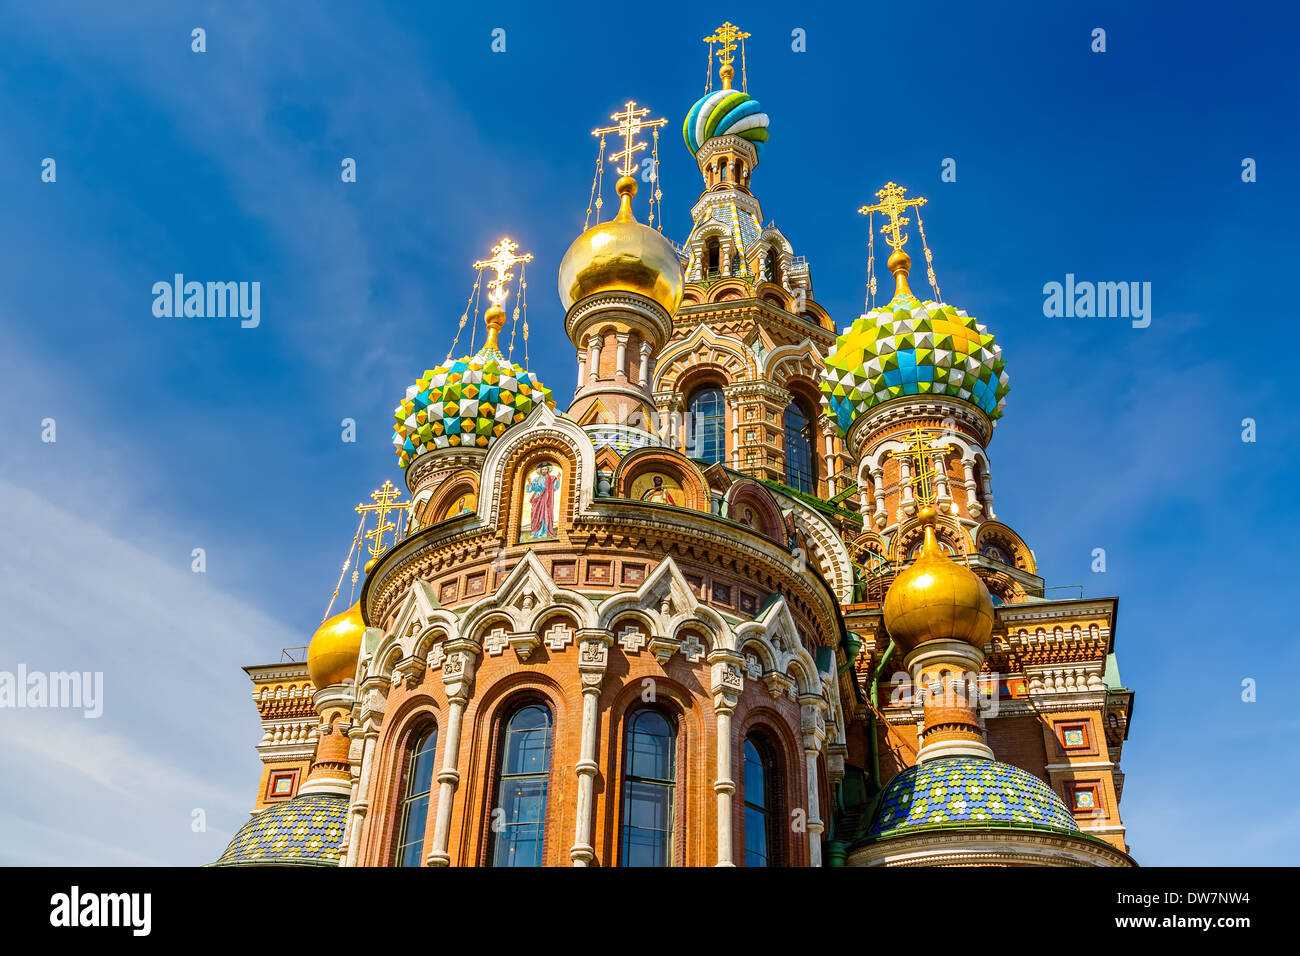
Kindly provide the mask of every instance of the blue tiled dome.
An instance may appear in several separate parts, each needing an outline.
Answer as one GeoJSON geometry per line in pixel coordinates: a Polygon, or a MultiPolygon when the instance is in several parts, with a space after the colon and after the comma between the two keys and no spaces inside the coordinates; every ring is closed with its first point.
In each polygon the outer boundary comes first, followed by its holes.
{"type": "Polygon", "coordinates": [[[1046,826],[1077,831],[1078,827],[1062,801],[1044,781],[1021,768],[986,758],[967,756],[953,756],[933,759],[900,772],[886,785],[868,835],[876,837],[927,826],[966,826],[1005,825],[1046,826]]]}
{"type": "Polygon", "coordinates": [[[306,794],[262,810],[243,825],[214,866],[246,864],[275,865],[338,865],[348,802],[346,797],[330,794],[306,794]]]}

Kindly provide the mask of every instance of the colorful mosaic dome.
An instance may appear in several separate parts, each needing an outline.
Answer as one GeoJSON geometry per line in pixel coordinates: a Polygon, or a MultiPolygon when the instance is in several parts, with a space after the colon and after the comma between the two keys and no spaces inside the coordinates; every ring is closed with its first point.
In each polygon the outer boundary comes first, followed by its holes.
{"type": "Polygon", "coordinates": [[[472,357],[462,358],[453,363],[425,371],[418,381],[407,389],[406,396],[395,410],[394,443],[401,468],[405,470],[418,455],[435,449],[463,446],[485,448],[512,425],[522,421],[540,403],[553,404],[550,391],[530,372],[512,363],[492,343],[472,357]]]}
{"type": "Polygon", "coordinates": [[[874,837],[926,826],[979,826],[993,824],[1017,824],[1079,830],[1071,814],[1060,799],[1043,780],[1023,769],[991,759],[971,756],[938,757],[902,771],[889,782],[882,795],[868,835],[874,837]]]}
{"type": "Polygon", "coordinates": [[[684,120],[683,133],[687,147],[694,156],[709,138],[726,135],[735,135],[752,142],[758,151],[769,138],[769,116],[761,111],[759,103],[745,92],[729,89],[723,89],[707,94],[695,103],[684,120]]]}
{"type": "Polygon", "coordinates": [[[885,307],[861,315],[837,341],[827,358],[820,385],[823,409],[844,435],[857,418],[872,407],[895,397],[923,394],[947,395],[974,404],[995,421],[1002,415],[1009,386],[1000,347],[985,325],[948,304],[918,301],[905,287],[885,307]]]}
{"type": "Polygon", "coordinates": [[[255,815],[242,826],[214,866],[242,865],[338,865],[348,801],[344,796],[329,794],[306,794],[266,808],[255,815]]]}

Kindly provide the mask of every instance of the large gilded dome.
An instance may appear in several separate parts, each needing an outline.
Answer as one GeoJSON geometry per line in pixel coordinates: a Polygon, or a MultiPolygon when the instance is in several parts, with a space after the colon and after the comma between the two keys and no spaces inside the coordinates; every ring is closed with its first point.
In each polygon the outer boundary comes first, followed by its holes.
{"type": "Polygon", "coordinates": [[[636,221],[631,211],[630,201],[637,191],[636,180],[624,175],[618,180],[617,190],[620,197],[620,211],[614,219],[587,230],[573,242],[565,254],[559,270],[559,295],[566,311],[576,302],[595,293],[615,291],[635,293],[655,302],[672,315],[680,304],[684,285],[684,277],[680,261],[671,244],[661,233],[636,221]]]}
{"type": "Polygon", "coordinates": [[[310,642],[307,657],[309,671],[313,684],[319,689],[341,683],[354,677],[366,627],[358,602],[346,610],[328,619],[320,625],[310,642]]]}
{"type": "Polygon", "coordinates": [[[538,403],[553,404],[551,393],[531,372],[511,362],[497,347],[497,332],[505,317],[503,311],[494,305],[487,310],[489,340],[477,354],[424,372],[418,381],[407,388],[406,396],[396,408],[393,441],[401,469],[405,470],[418,455],[436,449],[454,447],[485,448],[511,426],[524,420],[538,403]]]}
{"type": "Polygon", "coordinates": [[[929,394],[951,396],[979,407],[992,421],[1001,417],[1010,385],[1000,347],[985,325],[949,304],[919,301],[905,284],[910,257],[900,251],[891,256],[890,267],[900,279],[897,293],[885,307],[862,314],[838,340],[827,358],[820,386],[824,412],[836,423],[843,437],[855,420],[874,406],[900,396],[929,394]]]}
{"type": "Polygon", "coordinates": [[[918,515],[924,523],[924,542],[918,558],[892,581],[883,603],[883,620],[890,638],[906,653],[930,640],[959,640],[981,647],[989,640],[994,622],[993,605],[985,583],[965,565],[950,558],[937,546],[934,529],[937,514],[932,506],[921,507],[918,515]]]}

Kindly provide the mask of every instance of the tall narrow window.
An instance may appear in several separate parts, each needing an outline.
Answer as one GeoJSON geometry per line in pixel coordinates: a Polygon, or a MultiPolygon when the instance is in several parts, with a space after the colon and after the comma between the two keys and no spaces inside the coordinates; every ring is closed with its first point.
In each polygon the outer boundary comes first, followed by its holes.
{"type": "Polygon", "coordinates": [[[676,732],[673,722],[657,710],[647,708],[635,711],[627,720],[624,753],[621,866],[669,867],[672,861],[675,778],[676,732]]]}
{"type": "Polygon", "coordinates": [[[494,833],[490,863],[495,867],[536,867],[542,865],[552,728],[551,712],[542,704],[530,704],[516,711],[507,723],[502,740],[498,790],[490,821],[494,833]]]}
{"type": "Polygon", "coordinates": [[[714,239],[709,241],[706,248],[707,266],[707,278],[718,278],[720,267],[720,244],[718,240],[714,239]]]}
{"type": "Polygon", "coordinates": [[[815,476],[813,455],[812,418],[796,399],[784,411],[785,454],[786,462],[786,484],[799,491],[813,494],[815,476]]]}
{"type": "Polygon", "coordinates": [[[709,387],[694,391],[688,401],[688,424],[686,442],[686,454],[690,457],[712,463],[722,462],[724,455],[725,415],[724,396],[721,388],[709,387]]]}
{"type": "Polygon", "coordinates": [[[401,809],[398,846],[396,860],[398,866],[417,867],[422,865],[422,852],[428,816],[428,810],[437,741],[437,728],[433,727],[415,740],[410,750],[404,800],[401,809]]]}
{"type": "Polygon", "coordinates": [[[777,819],[774,790],[776,772],[774,754],[767,744],[751,736],[746,738],[744,745],[745,866],[750,867],[764,867],[776,863],[779,838],[775,828],[777,819]]]}
{"type": "Polygon", "coordinates": [[[765,269],[767,281],[775,283],[780,281],[778,276],[777,257],[774,250],[769,250],[766,255],[766,264],[765,269]]]}

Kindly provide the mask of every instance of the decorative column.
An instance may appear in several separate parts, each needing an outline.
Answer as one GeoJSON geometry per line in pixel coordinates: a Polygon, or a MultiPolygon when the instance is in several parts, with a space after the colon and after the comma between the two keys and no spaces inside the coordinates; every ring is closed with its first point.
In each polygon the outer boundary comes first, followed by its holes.
{"type": "Polygon", "coordinates": [[[357,722],[349,733],[362,741],[360,768],[353,795],[346,855],[343,866],[357,866],[362,834],[369,808],[369,788],[375,752],[386,705],[387,690],[392,684],[380,675],[374,675],[363,681],[360,695],[362,702],[357,722]]]}
{"type": "Polygon", "coordinates": [[[650,358],[653,352],[653,346],[648,341],[642,340],[640,344],[640,364],[638,382],[639,386],[645,388],[649,387],[650,362],[650,358]]]}
{"type": "Polygon", "coordinates": [[[580,349],[577,353],[577,376],[575,389],[575,393],[581,389],[585,380],[585,376],[587,353],[580,349]]]}
{"type": "Polygon", "coordinates": [[[457,768],[461,732],[465,707],[472,693],[474,673],[480,649],[473,641],[460,638],[445,642],[446,655],[442,669],[442,678],[449,706],[442,767],[437,776],[439,791],[433,845],[426,861],[429,866],[450,866],[448,846],[453,799],[460,779],[457,768]]]}
{"type": "Polygon", "coordinates": [[[601,353],[603,345],[603,338],[599,335],[593,334],[589,340],[588,379],[591,382],[597,381],[599,375],[601,353]]]}
{"type": "Polygon", "coordinates": [[[991,485],[991,473],[986,463],[983,475],[983,490],[984,508],[990,520],[996,520],[996,515],[993,509],[993,495],[991,485]]]}
{"type": "Polygon", "coordinates": [[[740,669],[742,659],[734,651],[719,649],[710,653],[708,660],[711,666],[711,690],[713,694],[717,741],[715,790],[717,809],[717,866],[734,866],[734,839],[732,830],[733,810],[733,797],[736,787],[732,772],[732,719],[739,696],[743,689],[743,676],[740,669]]]}
{"type": "Polygon", "coordinates": [[[617,345],[615,379],[621,375],[625,382],[628,377],[627,370],[627,348],[630,337],[629,333],[620,332],[615,335],[617,345]]]}
{"type": "Polygon", "coordinates": [[[597,754],[599,714],[599,699],[608,661],[608,650],[614,640],[611,633],[598,629],[583,629],[578,633],[579,655],[579,668],[583,698],[580,756],[576,766],[578,789],[576,816],[575,841],[570,853],[572,865],[576,867],[589,867],[594,859],[592,836],[595,777],[599,769],[597,754]]]}
{"type": "Polygon", "coordinates": [[[835,461],[835,437],[836,425],[829,417],[820,417],[820,426],[823,436],[824,460],[824,473],[826,480],[826,497],[830,498],[836,494],[835,461]]]}
{"type": "Polygon", "coordinates": [[[911,515],[915,513],[915,503],[912,485],[908,481],[911,476],[910,460],[904,457],[898,457],[900,480],[902,484],[902,506],[904,513],[911,515]]]}
{"type": "Polygon", "coordinates": [[[874,520],[877,528],[883,528],[887,522],[888,516],[885,501],[884,471],[882,466],[876,465],[871,471],[875,494],[875,503],[874,520]]]}
{"type": "Polygon", "coordinates": [[[983,510],[977,494],[977,484],[974,471],[975,462],[973,458],[964,458],[961,462],[964,473],[964,487],[966,495],[968,513],[971,517],[978,518],[983,510]]]}
{"type": "Polygon", "coordinates": [[[800,694],[801,721],[807,780],[807,815],[806,828],[808,833],[810,865],[816,867],[822,865],[820,836],[825,828],[820,816],[817,760],[826,737],[826,725],[824,715],[825,701],[821,696],[812,694],[800,694]]]}
{"type": "Polygon", "coordinates": [[[934,474],[936,497],[938,502],[950,501],[946,463],[941,453],[933,456],[931,464],[934,474]]]}

